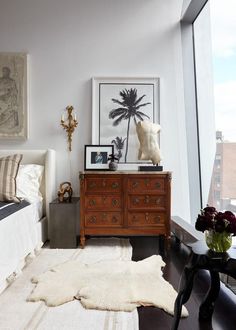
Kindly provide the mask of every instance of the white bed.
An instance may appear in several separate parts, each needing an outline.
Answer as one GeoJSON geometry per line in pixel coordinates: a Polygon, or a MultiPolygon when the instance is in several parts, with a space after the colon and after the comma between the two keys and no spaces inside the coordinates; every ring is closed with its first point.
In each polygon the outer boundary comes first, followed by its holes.
{"type": "Polygon", "coordinates": [[[43,178],[40,187],[40,191],[43,198],[42,202],[35,202],[0,221],[0,293],[9,285],[20,272],[27,262],[27,259],[34,256],[48,237],[47,223],[49,219],[49,204],[55,197],[55,151],[50,149],[48,150],[0,150],[0,158],[17,153],[23,154],[23,158],[20,164],[36,164],[44,166],[43,178]]]}

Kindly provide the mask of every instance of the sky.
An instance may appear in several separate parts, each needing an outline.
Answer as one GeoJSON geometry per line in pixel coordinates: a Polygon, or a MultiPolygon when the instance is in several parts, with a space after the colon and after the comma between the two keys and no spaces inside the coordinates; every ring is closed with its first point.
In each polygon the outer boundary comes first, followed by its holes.
{"type": "Polygon", "coordinates": [[[223,131],[224,140],[232,142],[236,142],[236,31],[236,0],[210,0],[211,26],[213,59],[214,83],[215,109],[216,113],[216,129],[223,131]]]}

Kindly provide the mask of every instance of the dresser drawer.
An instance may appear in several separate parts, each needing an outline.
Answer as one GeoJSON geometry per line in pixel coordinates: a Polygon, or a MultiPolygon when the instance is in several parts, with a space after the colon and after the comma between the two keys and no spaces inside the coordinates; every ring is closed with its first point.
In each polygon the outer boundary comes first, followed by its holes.
{"type": "Polygon", "coordinates": [[[90,193],[97,192],[103,192],[101,193],[108,192],[120,192],[121,190],[122,183],[121,178],[117,177],[113,178],[102,177],[100,178],[96,177],[94,178],[92,177],[88,177],[85,182],[85,190],[90,193]]]}
{"type": "Polygon", "coordinates": [[[128,200],[128,208],[131,209],[138,209],[142,208],[143,209],[145,208],[152,209],[160,208],[165,209],[166,197],[165,195],[147,195],[149,194],[140,195],[134,194],[136,195],[129,195],[128,200]]]}
{"type": "Polygon", "coordinates": [[[118,196],[102,195],[88,195],[85,200],[85,208],[89,210],[108,210],[106,209],[113,210],[117,210],[121,209],[121,196],[117,195],[118,196]]]}
{"type": "Polygon", "coordinates": [[[166,217],[165,213],[151,212],[132,212],[128,213],[128,225],[131,226],[135,227],[142,226],[152,226],[165,227],[165,223],[166,217]]]}
{"type": "Polygon", "coordinates": [[[164,193],[165,191],[165,178],[155,177],[150,178],[150,175],[149,177],[145,177],[139,178],[141,177],[129,178],[128,181],[128,191],[134,193],[141,193],[152,192],[159,193],[157,192],[164,193]]]}
{"type": "Polygon", "coordinates": [[[123,223],[122,214],[119,212],[88,212],[85,216],[85,225],[88,227],[121,227],[123,223]]]}

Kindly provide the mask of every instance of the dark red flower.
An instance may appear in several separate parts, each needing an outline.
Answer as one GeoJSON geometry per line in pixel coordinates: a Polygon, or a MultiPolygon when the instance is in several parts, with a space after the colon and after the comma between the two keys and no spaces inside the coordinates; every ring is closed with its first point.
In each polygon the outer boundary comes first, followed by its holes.
{"type": "Polygon", "coordinates": [[[224,218],[229,221],[232,222],[236,221],[235,215],[230,211],[226,211],[222,214],[224,214],[224,218]]]}
{"type": "Polygon", "coordinates": [[[204,232],[206,230],[213,228],[213,223],[212,218],[206,215],[198,215],[197,222],[196,220],[195,226],[196,230],[204,232]]]}
{"type": "Polygon", "coordinates": [[[224,218],[227,222],[227,224],[226,231],[233,234],[234,235],[236,235],[236,218],[234,214],[230,211],[225,211],[224,214],[224,218]]]}
{"type": "Polygon", "coordinates": [[[221,215],[219,217],[218,214],[215,218],[214,228],[216,232],[223,233],[221,232],[225,231],[227,225],[225,220],[224,219],[221,215]]]}
{"type": "Polygon", "coordinates": [[[203,209],[204,213],[206,213],[213,214],[217,212],[215,208],[215,207],[208,206],[203,209]]]}

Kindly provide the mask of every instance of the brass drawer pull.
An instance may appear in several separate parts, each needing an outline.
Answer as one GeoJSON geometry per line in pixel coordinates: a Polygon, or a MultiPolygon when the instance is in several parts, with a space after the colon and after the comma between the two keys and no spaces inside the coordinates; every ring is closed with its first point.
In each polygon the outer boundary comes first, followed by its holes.
{"type": "Polygon", "coordinates": [[[102,186],[105,187],[106,187],[106,180],[103,180],[102,182],[102,186]]]}
{"type": "Polygon", "coordinates": [[[89,223],[94,223],[94,225],[97,221],[96,217],[95,216],[91,216],[89,219],[89,223]]]}
{"type": "Polygon", "coordinates": [[[119,184],[117,182],[113,182],[112,184],[112,188],[115,189],[119,187],[119,184]]]}
{"type": "Polygon", "coordinates": [[[160,182],[156,182],[155,185],[155,186],[158,190],[161,186],[160,182]]]}
{"type": "Polygon", "coordinates": [[[156,216],[154,219],[155,224],[156,223],[159,223],[161,221],[161,217],[160,216],[156,216]]]}
{"type": "Polygon", "coordinates": [[[150,200],[149,196],[147,194],[145,197],[145,202],[144,200],[145,204],[149,204],[150,200]]]}
{"type": "Polygon", "coordinates": [[[118,200],[114,199],[112,201],[112,206],[117,206],[118,204],[118,200]]]}
{"type": "Polygon", "coordinates": [[[94,182],[92,182],[89,184],[89,188],[95,188],[96,187],[96,183],[94,182]]]}
{"type": "Polygon", "coordinates": [[[135,215],[133,215],[132,219],[132,223],[136,223],[140,221],[139,220],[137,216],[135,215]]]}
{"type": "Polygon", "coordinates": [[[144,181],[146,186],[149,186],[150,180],[149,179],[145,179],[144,181]]]}
{"type": "Polygon", "coordinates": [[[91,206],[95,206],[96,205],[96,201],[94,199],[90,199],[92,200],[89,200],[89,205],[91,206]]]}
{"type": "Polygon", "coordinates": [[[161,198],[160,197],[156,199],[156,203],[157,205],[161,204],[161,198]]]}
{"type": "Polygon", "coordinates": [[[112,223],[117,223],[118,221],[117,217],[115,216],[113,216],[112,219],[112,223]]]}
{"type": "Polygon", "coordinates": [[[138,182],[136,181],[132,183],[132,188],[137,188],[138,186],[138,182]]]}
{"type": "Polygon", "coordinates": [[[139,204],[140,201],[139,198],[133,198],[133,204],[135,205],[139,204]]]}

